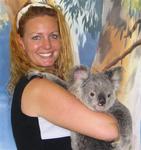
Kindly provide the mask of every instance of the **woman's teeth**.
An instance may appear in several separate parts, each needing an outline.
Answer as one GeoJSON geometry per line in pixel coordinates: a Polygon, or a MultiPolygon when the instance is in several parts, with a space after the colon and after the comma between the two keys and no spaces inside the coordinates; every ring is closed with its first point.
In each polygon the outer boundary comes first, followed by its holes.
{"type": "Polygon", "coordinates": [[[42,54],[38,54],[43,57],[48,57],[52,55],[51,53],[40,53],[42,54]]]}

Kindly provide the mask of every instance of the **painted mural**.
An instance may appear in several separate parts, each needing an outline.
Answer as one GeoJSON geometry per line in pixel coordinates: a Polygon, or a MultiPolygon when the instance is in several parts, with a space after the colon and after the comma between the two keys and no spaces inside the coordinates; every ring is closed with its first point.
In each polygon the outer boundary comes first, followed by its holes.
{"type": "MultiPolygon", "coordinates": [[[[123,77],[120,90],[118,94],[119,99],[130,109],[132,115],[133,121],[133,150],[141,150],[141,113],[140,111],[141,105],[141,52],[140,48],[141,42],[141,0],[31,0],[34,1],[46,1],[54,5],[59,5],[62,10],[66,16],[66,18],[70,26],[72,37],[73,44],[75,49],[75,56],[76,64],[83,64],[89,66],[93,72],[99,72],[110,68],[118,65],[123,66],[124,70],[123,77]]],[[[13,16],[19,8],[26,0],[0,0],[0,68],[0,140],[0,150],[16,150],[15,144],[13,138],[11,130],[10,117],[10,98],[8,95],[6,87],[8,82],[10,65],[9,62],[9,41],[10,25],[12,24],[13,16]]]]}

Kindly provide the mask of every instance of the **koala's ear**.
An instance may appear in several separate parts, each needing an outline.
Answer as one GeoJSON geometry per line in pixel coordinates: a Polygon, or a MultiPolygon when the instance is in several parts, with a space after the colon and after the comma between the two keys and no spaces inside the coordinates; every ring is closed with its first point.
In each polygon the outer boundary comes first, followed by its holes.
{"type": "Polygon", "coordinates": [[[105,70],[105,75],[110,79],[113,84],[116,90],[117,89],[118,89],[120,85],[120,82],[122,78],[123,68],[120,66],[116,67],[115,67],[106,71],[105,70]]]}
{"type": "Polygon", "coordinates": [[[84,80],[88,78],[90,71],[91,70],[87,69],[89,68],[83,65],[79,65],[81,66],[77,66],[72,70],[71,75],[72,80],[76,80],[74,81],[79,80],[84,80]]]}

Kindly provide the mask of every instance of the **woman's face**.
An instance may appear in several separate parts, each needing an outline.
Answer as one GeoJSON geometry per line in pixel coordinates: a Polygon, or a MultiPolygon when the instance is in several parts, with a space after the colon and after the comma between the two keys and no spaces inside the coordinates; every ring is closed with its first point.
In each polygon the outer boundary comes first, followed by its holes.
{"type": "Polygon", "coordinates": [[[54,64],[54,63],[58,57],[59,53],[61,49],[61,42],[60,35],[58,27],[57,19],[46,15],[44,16],[42,16],[36,17],[27,21],[25,25],[24,35],[23,38],[20,38],[20,42],[23,48],[28,56],[32,62],[34,64],[38,66],[47,67],[53,66],[54,64]]]}

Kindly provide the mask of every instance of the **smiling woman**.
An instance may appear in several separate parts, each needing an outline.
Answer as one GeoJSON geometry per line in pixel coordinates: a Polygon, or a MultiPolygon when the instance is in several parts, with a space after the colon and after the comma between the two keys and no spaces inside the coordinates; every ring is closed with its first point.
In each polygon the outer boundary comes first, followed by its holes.
{"type": "Polygon", "coordinates": [[[37,3],[38,7],[32,7],[37,4],[35,3],[34,2],[31,6],[30,4],[23,8],[17,15],[17,19],[15,22],[15,29],[14,27],[11,34],[11,40],[12,54],[11,58],[12,58],[12,66],[11,72],[12,70],[12,76],[10,84],[10,88],[12,88],[19,79],[21,74],[25,74],[30,67],[37,68],[40,70],[48,71],[53,72],[61,77],[65,78],[66,74],[70,69],[73,65],[73,59],[72,48],[70,40],[70,36],[64,18],[60,12],[55,8],[54,9],[56,10],[50,9],[51,5],[42,5],[41,3],[37,3]],[[55,60],[55,65],[51,66],[52,70],[48,65],[48,67],[42,66],[40,65],[42,64],[36,64],[40,59],[40,63],[44,60],[45,62],[45,56],[51,56],[47,58],[59,57],[59,59],[54,58],[54,60],[52,58],[52,64],[55,60]],[[67,63],[62,63],[66,60],[64,59],[67,59],[67,63]],[[18,37],[15,39],[12,38],[14,36],[18,37]],[[28,14],[24,12],[28,10],[28,14]],[[32,52],[34,48],[34,51],[31,55],[31,50],[32,52]],[[61,37],[65,36],[65,38],[60,39],[62,38],[61,37]],[[48,18],[49,20],[50,23],[48,23],[48,18]],[[23,16],[20,14],[24,14],[23,16]],[[56,51],[60,51],[59,53],[56,51]],[[19,51],[16,50],[19,49],[19,51]],[[57,18],[58,15],[58,20],[57,18]],[[63,44],[66,43],[68,44],[63,44]],[[41,56],[43,57],[38,57],[41,56]]]}
{"type": "Polygon", "coordinates": [[[73,66],[73,59],[71,42],[67,24],[64,17],[59,9],[46,3],[26,3],[18,12],[11,34],[11,64],[12,62],[11,71],[10,89],[13,95],[11,114],[12,127],[16,145],[19,150],[44,150],[48,149],[55,150],[71,150],[70,131],[71,130],[93,137],[103,140],[115,140],[118,136],[118,129],[117,122],[113,117],[103,113],[94,112],[90,110],[79,101],[78,101],[76,97],[60,86],[47,79],[42,78],[38,76],[34,76],[29,79],[27,76],[28,71],[31,69],[41,72],[50,72],[64,80],[66,79],[66,75],[73,66]]]}
{"type": "Polygon", "coordinates": [[[33,19],[30,19],[25,25],[25,33],[22,38],[19,38],[21,44],[23,48],[34,65],[45,67],[48,67],[53,65],[58,57],[59,53],[61,49],[61,42],[60,35],[56,18],[51,17],[46,15],[46,16],[37,17],[33,19]]]}

